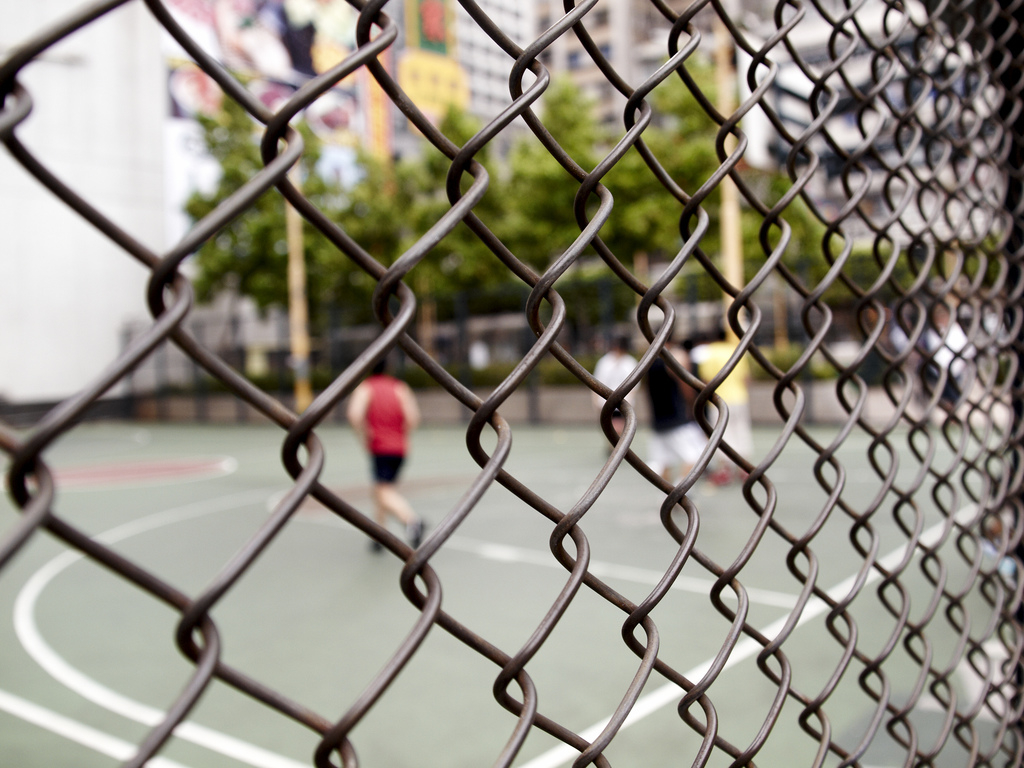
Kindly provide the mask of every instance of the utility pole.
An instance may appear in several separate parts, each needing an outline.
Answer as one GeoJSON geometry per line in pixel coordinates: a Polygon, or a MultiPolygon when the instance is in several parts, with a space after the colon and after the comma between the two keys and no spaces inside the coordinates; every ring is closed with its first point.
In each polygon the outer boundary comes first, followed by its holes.
{"type": "MultiPolygon", "coordinates": [[[[287,271],[289,304],[289,320],[291,363],[294,373],[294,387],[295,411],[300,414],[309,407],[313,399],[310,377],[310,342],[308,326],[308,310],[302,218],[296,209],[285,200],[286,231],[288,252],[288,267],[287,271]]],[[[289,172],[289,179],[295,188],[301,190],[301,181],[299,167],[297,163],[289,172]]]]}

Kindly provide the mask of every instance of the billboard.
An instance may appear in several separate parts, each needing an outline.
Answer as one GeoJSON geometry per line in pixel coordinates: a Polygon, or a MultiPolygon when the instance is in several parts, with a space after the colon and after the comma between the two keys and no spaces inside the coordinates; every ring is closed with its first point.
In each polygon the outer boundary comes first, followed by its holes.
{"type": "MultiPolygon", "coordinates": [[[[354,50],[357,13],[348,3],[325,0],[169,0],[168,7],[187,33],[230,70],[246,80],[247,87],[271,109],[276,108],[308,80],[333,68],[354,50]]],[[[364,69],[359,71],[331,89],[306,110],[304,117],[315,134],[327,145],[352,147],[361,144],[384,158],[391,153],[391,135],[382,127],[390,126],[390,104],[372,91],[380,89],[364,69]]],[[[219,108],[220,89],[186,57],[184,53],[169,37],[167,53],[172,116],[187,117],[219,108]]]]}
{"type": "Polygon", "coordinates": [[[405,7],[406,44],[398,63],[398,81],[401,87],[429,118],[436,123],[451,105],[464,110],[469,106],[470,91],[466,72],[456,59],[455,27],[451,3],[444,0],[406,0],[405,7]]]}

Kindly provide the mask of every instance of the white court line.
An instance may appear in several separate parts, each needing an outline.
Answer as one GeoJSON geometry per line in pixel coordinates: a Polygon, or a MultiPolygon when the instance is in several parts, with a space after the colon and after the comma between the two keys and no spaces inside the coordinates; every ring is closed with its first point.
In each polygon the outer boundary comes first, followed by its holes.
{"type": "MultiPolygon", "coordinates": [[[[26,651],[54,678],[83,697],[128,719],[151,726],[160,722],[164,713],[116,693],[71,667],[43,639],[34,622],[34,605],[44,588],[60,573],[85,556],[69,551],[60,555],[34,574],[20,592],[15,604],[15,630],[26,651]]],[[[186,721],[175,730],[175,736],[259,768],[306,768],[306,765],[232,737],[186,721]]],[[[185,520],[265,500],[269,490],[243,493],[168,510],[116,528],[96,538],[109,543],[185,520]]],[[[553,565],[550,554],[499,545],[481,543],[455,537],[453,548],[461,548],[497,560],[513,558],[525,562],[553,565]]],[[[628,727],[680,698],[684,691],[670,683],[639,699],[622,726],[628,727]]],[[[578,756],[578,750],[561,744],[525,764],[519,768],[558,768],[578,756]]],[[[735,647],[725,665],[725,669],[761,651],[761,645],[746,636],[735,647]]],[[[598,564],[605,574],[646,581],[654,572],[608,564],[598,564]]],[[[800,626],[825,612],[829,605],[821,600],[811,600],[805,608],[796,626],[800,626]]],[[[846,596],[856,577],[850,577],[831,589],[828,594],[833,598],[846,596]]],[[[581,737],[588,741],[595,740],[610,720],[606,719],[581,732],[581,737]]],[[[938,523],[920,537],[923,544],[935,543],[945,523],[938,523]]],[[[688,679],[697,679],[706,674],[713,660],[708,660],[685,673],[688,679]]],[[[902,560],[904,551],[901,547],[879,561],[887,568],[902,560]]],[[[764,636],[773,637],[786,622],[785,616],[762,630],[764,636]]],[[[958,512],[957,519],[970,519],[974,512],[971,507],[958,512]]],[[[764,592],[789,601],[785,607],[793,606],[792,595],[764,592]]],[[[865,585],[881,578],[876,569],[868,575],[865,585]]],[[[699,590],[706,593],[710,581],[691,579],[702,583],[699,590]]],[[[20,708],[28,721],[32,705],[20,708]]],[[[62,723],[73,723],[56,714],[62,723]]],[[[162,768],[171,768],[174,764],[164,763],[162,768]]]]}
{"type": "MultiPolygon", "coordinates": [[[[549,551],[532,550],[501,544],[483,542],[459,536],[454,536],[445,542],[444,547],[477,555],[482,558],[496,561],[537,565],[564,570],[564,566],[555,560],[549,551]]],[[[653,570],[596,561],[588,563],[588,571],[596,576],[617,578],[633,582],[653,585],[659,583],[664,577],[664,573],[653,570]]],[[[794,594],[756,588],[747,588],[746,592],[751,603],[787,608],[794,608],[798,600],[794,594]]],[[[672,588],[704,595],[708,595],[715,582],[712,580],[680,575],[672,584],[672,588]]],[[[723,594],[723,599],[729,599],[733,594],[727,590],[723,594]]]]}
{"type": "MultiPolygon", "coordinates": [[[[523,548],[508,545],[482,541],[460,536],[452,536],[443,544],[443,549],[465,552],[490,561],[527,564],[552,568],[564,571],[564,566],[553,558],[549,551],[523,548]]],[[[591,561],[588,565],[588,571],[596,576],[616,578],[637,583],[655,585],[664,577],[664,572],[598,561],[591,561]]],[[[796,606],[797,598],[794,594],[750,587],[746,591],[750,603],[790,609],[796,606]]],[[[673,583],[671,588],[703,595],[708,595],[715,582],[712,580],[680,575],[673,583]]],[[[332,525],[337,521],[333,518],[303,518],[304,522],[316,524],[332,525]]],[[[724,600],[736,599],[727,589],[722,595],[724,600]]]]}
{"type": "MultiPolygon", "coordinates": [[[[152,727],[163,721],[165,713],[115,692],[74,668],[53,650],[42,636],[35,622],[34,609],[39,596],[55,577],[86,556],[76,551],[66,551],[35,572],[18,594],[14,609],[14,625],[17,636],[28,654],[55,679],[66,687],[99,706],[133,721],[152,727]]],[[[100,541],[111,543],[162,527],[206,515],[264,501],[272,489],[262,489],[200,502],[168,510],[119,526],[95,538],[100,541]]],[[[308,768],[308,764],[298,762],[230,736],[190,722],[184,722],[173,731],[175,736],[258,768],[308,768]]]]}
{"type": "MultiPolygon", "coordinates": [[[[131,759],[138,751],[138,746],[73,720],[2,690],[0,690],[0,709],[24,720],[81,745],[122,762],[131,759]]],[[[180,763],[161,757],[155,757],[146,762],[149,768],[187,768],[180,763]]]]}
{"type": "MultiPolygon", "coordinates": [[[[686,692],[672,682],[639,698],[619,730],[636,723],[669,704],[677,703],[686,692]]],[[[558,768],[570,762],[580,755],[580,751],[565,744],[561,744],[523,764],[518,768],[558,768]]],[[[723,671],[763,650],[761,644],[745,636],[735,646],[723,667],[723,671]]],[[[794,629],[823,614],[829,609],[829,604],[818,598],[808,602],[794,629]]],[[[846,596],[856,580],[856,574],[841,582],[828,591],[829,597],[836,600],[846,596]]],[[[941,522],[924,531],[920,538],[922,545],[932,545],[938,541],[946,524],[941,522]]],[[[610,722],[609,717],[580,732],[580,737],[589,743],[596,739],[610,722]]],[[[688,680],[699,680],[708,672],[714,659],[708,659],[683,674],[688,680]]],[[[905,555],[905,547],[893,551],[879,561],[884,568],[890,569],[902,561],[905,555]]],[[[761,630],[763,636],[773,638],[784,626],[789,617],[784,616],[761,630]]],[[[976,510],[973,506],[962,508],[955,516],[958,521],[965,522],[973,518],[976,510]]],[[[871,569],[863,586],[877,581],[881,578],[877,569],[871,569]]]]}

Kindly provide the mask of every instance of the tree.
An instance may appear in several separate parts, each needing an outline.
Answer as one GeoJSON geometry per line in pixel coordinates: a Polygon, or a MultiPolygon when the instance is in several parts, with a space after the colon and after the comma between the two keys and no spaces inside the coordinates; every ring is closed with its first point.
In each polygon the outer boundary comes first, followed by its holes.
{"type": "MultiPolygon", "coordinates": [[[[439,150],[425,142],[417,156],[392,162],[361,154],[362,178],[343,194],[344,201],[338,213],[339,221],[348,234],[382,264],[388,266],[409,249],[452,207],[445,190],[450,160],[439,150]]],[[[466,224],[460,223],[409,272],[407,282],[422,295],[441,295],[496,285],[507,279],[508,271],[466,224]]],[[[485,152],[477,160],[488,168],[489,186],[483,198],[472,211],[486,223],[493,226],[502,213],[501,177],[493,170],[489,155],[485,152]]],[[[480,128],[468,115],[451,108],[439,125],[439,130],[458,146],[464,145],[480,128]]],[[[469,184],[464,179],[463,192],[469,184]]]]}
{"type": "MultiPolygon", "coordinates": [[[[284,199],[275,188],[265,193],[251,206],[201,247],[195,257],[197,272],[194,282],[199,300],[208,300],[222,290],[231,289],[254,300],[260,310],[275,306],[287,306],[287,249],[284,199]]],[[[205,146],[210,154],[221,165],[221,176],[215,188],[208,192],[196,191],[186,202],[185,211],[195,222],[206,216],[263,168],[257,141],[257,124],[236,102],[226,99],[224,109],[215,117],[200,116],[205,146]]],[[[335,247],[315,228],[306,225],[303,229],[311,323],[316,326],[323,315],[323,310],[342,285],[349,291],[349,277],[355,268],[338,263],[335,247]]],[[[337,214],[339,190],[324,180],[315,170],[320,157],[320,143],[308,128],[299,123],[305,149],[300,162],[303,194],[328,215],[337,214]]]]}
{"type": "MultiPolygon", "coordinates": [[[[307,148],[302,157],[303,193],[379,263],[389,267],[452,208],[445,189],[451,159],[425,140],[418,155],[395,161],[359,154],[360,178],[345,189],[329,184],[315,172],[321,145],[300,123],[307,148]]],[[[506,161],[499,165],[485,147],[475,159],[488,171],[489,187],[472,212],[522,261],[541,273],[581,235],[573,206],[581,182],[535,134],[528,133],[514,143],[506,161]]],[[[261,308],[287,304],[284,202],[273,189],[198,251],[196,284],[201,299],[227,287],[253,298],[261,308]]],[[[615,199],[610,216],[599,231],[602,242],[629,269],[640,252],[667,263],[683,248],[682,204],[664,187],[636,148],[630,148],[601,181],[615,199]]],[[[658,118],[642,135],[646,146],[677,186],[692,196],[720,167],[714,146],[717,127],[683,83],[673,77],[649,96],[658,118]]],[[[460,295],[504,295],[517,306],[523,285],[465,223],[459,223],[406,275],[406,281],[427,304],[460,295]]],[[[338,307],[349,324],[372,321],[370,296],[377,282],[310,225],[304,231],[312,325],[323,326],[326,308],[338,307]]],[[[193,194],[186,209],[195,220],[203,217],[262,168],[252,119],[230,100],[220,116],[202,119],[206,145],[224,171],[214,192],[193,194]]],[[[589,174],[614,144],[616,136],[597,123],[592,105],[572,83],[555,79],[544,96],[540,121],[567,157],[589,174]]],[[[611,278],[589,246],[558,284],[581,297],[598,297],[606,305],[609,288],[596,285],[611,278]]],[[[801,254],[820,252],[823,228],[802,204],[794,203],[784,213],[794,232],[784,260],[796,271],[801,254]]],[[[748,279],[763,264],[765,255],[758,238],[762,217],[748,207],[743,220],[748,279]]],[[[438,127],[455,146],[463,146],[480,129],[476,121],[452,108],[438,127]]],[[[742,170],[764,201],[778,200],[790,183],[783,174],[742,170]]],[[[713,191],[703,205],[711,224],[699,247],[713,259],[719,246],[717,192],[713,191]]],[[[611,301],[620,317],[636,299],[628,288],[613,280],[611,301]]],[[[718,298],[721,290],[696,266],[691,271],[701,298],[718,298]]],[[[688,64],[698,82],[710,81],[710,66],[695,61],[688,64]]],[[[590,306],[580,324],[608,321],[590,306]]],[[[597,198],[591,197],[586,214],[593,217],[597,198]]],[[[465,193],[472,180],[465,173],[460,185],[465,193]]]]}
{"type": "MultiPolygon", "coordinates": [[[[541,272],[548,267],[552,259],[565,251],[580,234],[573,210],[573,201],[581,184],[532,133],[515,143],[510,154],[505,217],[499,230],[503,240],[520,260],[541,272]]],[[[568,80],[555,79],[544,96],[541,122],[569,158],[586,171],[591,171],[598,159],[597,149],[605,139],[593,116],[593,104],[568,80]]]]}

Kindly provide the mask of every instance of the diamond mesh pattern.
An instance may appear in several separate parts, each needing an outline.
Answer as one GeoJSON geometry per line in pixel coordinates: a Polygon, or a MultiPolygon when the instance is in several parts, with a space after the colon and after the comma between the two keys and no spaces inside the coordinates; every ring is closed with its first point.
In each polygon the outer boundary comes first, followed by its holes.
{"type": "Polygon", "coordinates": [[[0,138],[15,161],[150,275],[146,298],[153,322],[89,386],[58,404],[27,432],[0,425],[10,496],[23,515],[0,535],[0,580],[18,552],[46,531],[178,612],[176,644],[195,667],[191,679],[124,765],[139,766],[158,753],[213,680],[222,681],[320,735],[314,765],[358,765],[356,727],[416,655],[429,631],[443,631],[494,665],[494,704],[509,712],[508,741],[490,758],[495,766],[513,765],[528,735],[539,728],[573,749],[573,766],[611,764],[606,754],[647,686],[677,684],[677,727],[698,736],[698,746],[675,762],[694,765],[756,765],[785,709],[814,747],[813,765],[855,765],[882,734],[901,749],[902,765],[1021,765],[1018,591],[983,555],[981,524],[996,515],[1009,524],[993,546],[1010,556],[1019,544],[1021,339],[1021,38],[1016,4],[887,2],[880,6],[780,0],[770,12],[775,30],[763,40],[749,35],[717,0],[699,0],[680,12],[658,0],[650,5],[672,25],[662,44],[666,64],[640,83],[618,74],[588,33],[588,18],[603,0],[573,6],[523,50],[469,0],[461,4],[508,56],[512,105],[461,147],[438,131],[379,61],[400,34],[385,2],[351,1],[360,10],[356,51],[273,112],[183,30],[159,0],[146,0],[154,24],[162,25],[229,96],[263,126],[263,169],[166,253],[153,252],[81,197],[18,139],[33,100],[18,76],[56,44],[125,3],[91,4],[21,43],[0,66],[0,138]],[[281,428],[283,464],[295,482],[268,518],[206,588],[190,594],[63,517],[48,454],[88,408],[164,344],[173,344],[231,392],[281,428]],[[346,257],[374,279],[379,334],[301,415],[257,388],[186,330],[194,293],[183,268],[190,255],[267,191],[275,188],[346,257]],[[247,574],[310,497],[403,560],[400,588],[419,615],[366,690],[339,712],[321,713],[227,664],[213,609],[247,574]],[[464,439],[479,472],[421,547],[413,551],[320,481],[327,452],[316,431],[379,358],[398,346],[471,413],[464,439]],[[290,121],[342,79],[364,68],[435,150],[449,159],[448,210],[407,250],[381,263],[291,184],[287,174],[305,150],[290,121]],[[459,383],[414,338],[416,268],[460,221],[531,291],[525,312],[536,341],[503,383],[482,398],[459,383]],[[493,486],[503,486],[549,522],[551,556],[565,572],[562,589],[520,647],[503,647],[445,611],[435,559],[493,486]],[[698,413],[710,443],[693,472],[672,487],[642,460],[636,411],[626,398],[664,349],[679,308],[664,297],[673,280],[692,264],[712,278],[727,298],[727,320],[739,345],[721,372],[705,381],[666,356],[670,367],[698,391],[698,413]],[[585,386],[608,400],[599,418],[611,452],[580,498],[566,509],[546,499],[507,470],[514,430],[501,407],[545,357],[553,357],[585,386]],[[580,235],[538,274],[473,213],[490,183],[476,156],[518,117],[579,185],[573,203],[580,235]],[[621,614],[621,640],[635,656],[635,674],[606,724],[588,735],[546,713],[530,665],[581,593],[590,593],[621,614]],[[558,340],[567,318],[558,283],[588,248],[637,296],[636,325],[649,343],[631,377],[613,392],[598,382],[558,340]],[[650,594],[635,603],[592,571],[586,516],[618,473],[637,473],[662,493],[661,534],[674,540],[677,552],[650,594]],[[611,85],[627,99],[618,140],[593,169],[582,167],[550,134],[534,109],[551,80],[539,56],[561,36],[576,36],[611,85]],[[604,176],[632,151],[678,206],[682,248],[649,286],[600,237],[615,203],[604,176]],[[687,88],[718,127],[718,168],[698,189],[682,189],[643,140],[654,111],[647,99],[656,87],[687,88]],[[706,599],[727,627],[714,660],[691,677],[661,653],[656,611],[685,567],[714,580],[706,599]],[[703,510],[691,492],[718,453],[744,469],[743,511],[755,521],[744,545],[724,561],[703,549],[698,531],[703,510]],[[741,455],[724,437],[728,409],[716,390],[744,359],[772,379],[777,429],[764,456],[741,455]],[[737,282],[703,246],[720,189],[729,185],[761,220],[756,272],[737,282]],[[736,744],[724,735],[737,712],[716,708],[716,685],[727,665],[753,644],[760,681],[774,690],[752,736],[736,744]],[[766,634],[750,618],[751,562],[769,543],[785,552],[775,562],[800,588],[796,605],[766,634]],[[798,300],[805,342],[793,365],[779,368],[759,339],[764,295],[777,283],[798,300]],[[769,122],[784,144],[785,192],[768,199],[746,173],[744,121],[756,114],[769,122]],[[691,63],[715,45],[714,27],[735,44],[746,96],[725,113],[691,63]],[[780,454],[794,450],[806,453],[823,501],[810,520],[786,514],[791,492],[772,473],[780,454]],[[809,372],[813,366],[830,368],[845,421],[826,437],[809,425],[809,372]],[[801,659],[786,652],[795,631],[812,622],[832,646],[834,666],[819,679],[801,672],[801,659]],[[795,268],[788,219],[798,201],[828,228],[820,247],[795,268]],[[802,124],[780,114],[772,97],[782,63],[803,78],[808,119],[802,124]],[[842,526],[857,564],[854,576],[833,589],[821,574],[836,553],[824,545],[823,529],[842,526]],[[831,723],[845,687],[869,712],[860,741],[840,743],[831,723]],[[854,305],[859,340],[852,356],[836,351],[835,295],[854,305]],[[864,367],[872,353],[883,360],[882,386],[892,407],[883,418],[869,413],[864,367]],[[798,37],[817,15],[832,27],[823,54],[809,58],[798,37]],[[850,478],[843,447],[863,436],[873,477],[850,478]],[[983,683],[974,699],[958,694],[954,672],[967,664],[983,683]],[[916,714],[926,707],[942,712],[940,732],[923,735],[916,714]],[[915,684],[910,692],[894,693],[891,669],[911,667],[915,684]],[[901,542],[880,534],[879,520],[895,523],[901,542]],[[870,241],[870,258],[857,260],[854,244],[870,241]],[[611,423],[616,408],[626,416],[621,437],[611,423]],[[953,326],[961,327],[967,343],[953,343],[953,326]]]}

